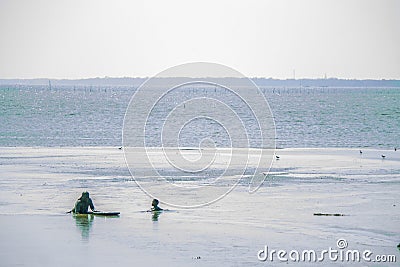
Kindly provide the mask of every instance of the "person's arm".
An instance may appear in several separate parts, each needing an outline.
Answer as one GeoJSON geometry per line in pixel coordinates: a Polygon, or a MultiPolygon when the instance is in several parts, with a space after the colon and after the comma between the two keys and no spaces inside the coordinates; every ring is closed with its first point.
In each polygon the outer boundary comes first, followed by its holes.
{"type": "Polygon", "coordinates": [[[92,211],[96,211],[93,203],[91,199],[89,199],[89,204],[90,208],[92,211]]]}
{"type": "Polygon", "coordinates": [[[75,206],[73,209],[67,212],[68,213],[75,213],[75,206]]]}
{"type": "Polygon", "coordinates": [[[151,211],[162,211],[163,209],[157,206],[153,207],[152,207],[151,211]]]}

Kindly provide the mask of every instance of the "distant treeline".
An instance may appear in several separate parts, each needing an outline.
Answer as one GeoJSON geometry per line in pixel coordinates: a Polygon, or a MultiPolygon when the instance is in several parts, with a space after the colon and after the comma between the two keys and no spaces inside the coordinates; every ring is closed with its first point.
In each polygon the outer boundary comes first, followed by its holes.
{"type": "MultiPolygon", "coordinates": [[[[284,79],[286,80],[267,78],[251,78],[255,84],[261,87],[319,87],[317,88],[326,87],[385,87],[387,88],[400,87],[400,80],[375,80],[369,79],[365,80],[349,79],[327,78],[329,79],[284,79]]],[[[149,78],[131,78],[127,77],[121,78],[113,78],[105,77],[105,78],[71,79],[47,79],[43,78],[39,79],[0,79],[0,85],[37,85],[60,86],[121,86],[130,86],[137,87],[149,78]]],[[[218,81],[229,80],[232,82],[241,78],[208,78],[213,82],[218,83],[218,81]]],[[[178,78],[159,78],[161,83],[163,79],[178,79],[178,78]]],[[[185,79],[179,78],[180,81],[185,79]]]]}

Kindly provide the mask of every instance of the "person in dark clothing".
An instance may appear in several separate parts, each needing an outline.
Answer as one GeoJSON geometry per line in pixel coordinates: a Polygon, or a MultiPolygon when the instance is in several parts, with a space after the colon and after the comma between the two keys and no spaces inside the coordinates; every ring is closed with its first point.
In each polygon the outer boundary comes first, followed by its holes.
{"type": "Polygon", "coordinates": [[[151,212],[152,211],[160,211],[164,210],[162,208],[158,207],[159,201],[157,199],[153,199],[152,204],[151,212]]]}
{"type": "Polygon", "coordinates": [[[83,192],[81,196],[77,201],[75,204],[75,206],[70,212],[76,213],[79,214],[84,214],[88,213],[88,209],[90,206],[90,208],[93,212],[96,211],[93,203],[90,197],[88,192],[83,192]]]}

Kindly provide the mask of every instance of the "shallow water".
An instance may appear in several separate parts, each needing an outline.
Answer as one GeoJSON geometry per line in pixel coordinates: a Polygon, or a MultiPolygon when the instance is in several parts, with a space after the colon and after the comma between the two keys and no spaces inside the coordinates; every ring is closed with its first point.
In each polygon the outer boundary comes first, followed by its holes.
{"type": "MultiPolygon", "coordinates": [[[[274,161],[271,171],[264,184],[255,194],[249,194],[246,179],[223,199],[203,208],[183,209],[160,205],[171,210],[156,215],[144,211],[150,208],[151,199],[136,184],[125,166],[122,150],[111,147],[83,148],[1,148],[0,169],[2,176],[0,183],[0,238],[8,242],[1,242],[0,257],[4,266],[80,266],[87,265],[87,261],[77,263],[75,259],[89,257],[91,262],[101,266],[112,264],[122,265],[225,266],[251,266],[280,265],[277,261],[259,262],[256,253],[267,245],[272,249],[313,249],[318,250],[336,248],[336,241],[340,238],[346,239],[350,249],[370,249],[376,254],[398,254],[396,246],[400,238],[400,217],[398,195],[400,191],[400,152],[366,149],[361,156],[357,149],[285,149],[277,151],[281,158],[274,161]],[[83,190],[89,190],[97,210],[120,211],[122,215],[118,218],[91,217],[78,219],[66,213],[83,190]],[[317,212],[328,213],[340,213],[347,216],[338,217],[312,216],[317,212]],[[379,157],[382,152],[388,156],[383,160],[379,157]]],[[[138,177],[141,183],[149,182],[149,186],[164,188],[164,182],[154,181],[145,177],[138,177]]],[[[338,265],[326,260],[325,265],[338,265]]]]}

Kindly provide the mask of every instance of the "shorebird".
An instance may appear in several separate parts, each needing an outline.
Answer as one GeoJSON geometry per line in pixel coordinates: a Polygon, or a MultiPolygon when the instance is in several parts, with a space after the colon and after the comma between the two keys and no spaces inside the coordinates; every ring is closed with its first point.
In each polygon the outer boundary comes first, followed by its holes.
{"type": "Polygon", "coordinates": [[[122,147],[117,148],[120,150],[122,150],[122,147]]]}
{"type": "Polygon", "coordinates": [[[280,158],[280,157],[276,155],[276,160],[279,160],[280,158]]]}
{"type": "Polygon", "coordinates": [[[395,146],[394,151],[397,151],[397,148],[395,146]]]}
{"type": "Polygon", "coordinates": [[[361,155],[363,153],[360,149],[359,152],[361,155]]]}
{"type": "Polygon", "coordinates": [[[382,154],[381,157],[384,159],[386,156],[382,154]]]}

